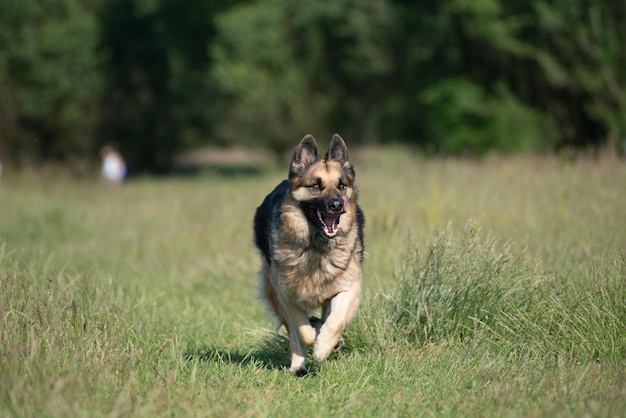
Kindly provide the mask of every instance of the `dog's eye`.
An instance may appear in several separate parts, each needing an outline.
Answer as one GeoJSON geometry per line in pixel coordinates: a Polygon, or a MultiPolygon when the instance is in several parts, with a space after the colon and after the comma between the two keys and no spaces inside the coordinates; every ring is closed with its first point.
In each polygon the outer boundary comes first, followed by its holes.
{"type": "Polygon", "coordinates": [[[317,178],[314,183],[307,187],[313,188],[311,189],[315,190],[320,190],[321,188],[321,179],[319,178],[317,178]]]}
{"type": "Polygon", "coordinates": [[[338,189],[340,190],[344,190],[346,187],[346,185],[340,180],[338,185],[338,189]]]}

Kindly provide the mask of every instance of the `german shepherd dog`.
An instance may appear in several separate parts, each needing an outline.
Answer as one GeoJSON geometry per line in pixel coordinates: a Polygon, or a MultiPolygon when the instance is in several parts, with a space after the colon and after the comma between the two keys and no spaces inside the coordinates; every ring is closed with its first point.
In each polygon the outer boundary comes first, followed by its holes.
{"type": "Polygon", "coordinates": [[[320,158],[317,144],[313,136],[307,134],[295,149],[287,180],[283,181],[268,195],[257,209],[254,218],[254,237],[262,259],[260,278],[261,296],[278,320],[288,331],[291,353],[290,373],[301,377],[307,373],[305,362],[307,345],[313,344],[313,359],[319,363],[343,345],[342,332],[355,315],[360,299],[364,250],[363,234],[364,222],[363,212],[357,204],[357,190],[355,186],[355,171],[349,159],[346,144],[339,135],[335,134],[325,155],[320,158]],[[321,307],[321,319],[308,316],[321,307]]]}

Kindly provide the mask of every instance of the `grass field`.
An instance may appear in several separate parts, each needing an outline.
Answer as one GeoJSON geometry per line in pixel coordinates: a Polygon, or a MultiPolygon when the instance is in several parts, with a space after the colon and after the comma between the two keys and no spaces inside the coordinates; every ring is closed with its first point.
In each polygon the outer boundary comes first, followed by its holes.
{"type": "Polygon", "coordinates": [[[195,177],[136,179],[115,190],[93,179],[51,178],[30,175],[6,176],[0,181],[0,417],[234,416],[600,416],[626,416],[626,162],[608,156],[571,162],[549,157],[489,158],[485,160],[423,159],[399,148],[354,152],[362,206],[367,217],[364,298],[358,315],[347,331],[345,349],[320,365],[311,364],[308,376],[297,379],[288,374],[289,356],[284,330],[277,334],[255,292],[259,259],[252,244],[251,219],[255,208],[286,172],[287,162],[280,169],[208,171],[195,177]]]}

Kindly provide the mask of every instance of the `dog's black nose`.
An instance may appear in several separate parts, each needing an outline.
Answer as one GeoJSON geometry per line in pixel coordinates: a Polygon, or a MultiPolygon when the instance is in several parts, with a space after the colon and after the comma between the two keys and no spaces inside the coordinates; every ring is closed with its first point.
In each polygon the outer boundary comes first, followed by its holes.
{"type": "Polygon", "coordinates": [[[341,211],[343,208],[343,199],[341,198],[332,198],[328,200],[328,206],[329,210],[334,211],[341,211]]]}

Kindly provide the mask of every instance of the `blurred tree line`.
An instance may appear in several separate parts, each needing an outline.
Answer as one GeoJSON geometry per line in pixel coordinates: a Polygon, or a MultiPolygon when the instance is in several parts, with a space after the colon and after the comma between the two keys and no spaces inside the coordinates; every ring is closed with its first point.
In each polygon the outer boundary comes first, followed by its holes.
{"type": "Polygon", "coordinates": [[[623,145],[626,137],[626,24],[626,2],[607,0],[309,0],[192,0],[1,0],[0,5],[0,159],[15,165],[92,158],[103,143],[115,143],[126,156],[132,171],[157,171],[167,168],[177,151],[206,144],[256,144],[282,152],[309,131],[323,138],[340,131],[351,143],[411,143],[429,152],[452,154],[482,154],[493,149],[506,152],[623,145]]]}

